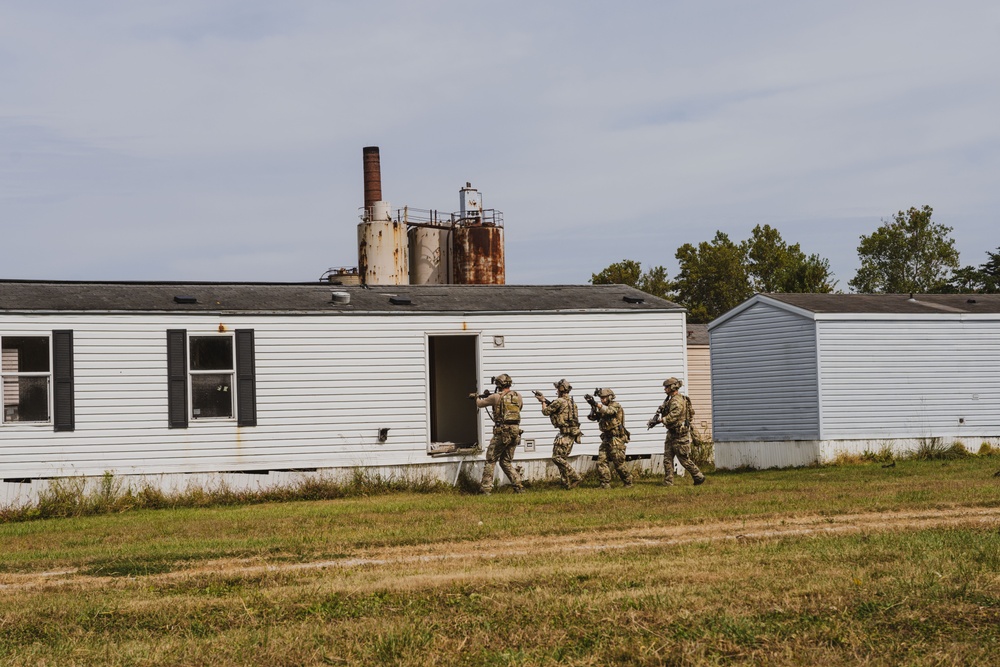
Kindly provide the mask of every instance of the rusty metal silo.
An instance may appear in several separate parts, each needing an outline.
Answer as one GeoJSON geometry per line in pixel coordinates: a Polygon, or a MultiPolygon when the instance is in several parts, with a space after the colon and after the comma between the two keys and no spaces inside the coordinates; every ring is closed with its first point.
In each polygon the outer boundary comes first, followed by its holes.
{"type": "Polygon", "coordinates": [[[467,182],[465,187],[460,190],[460,200],[461,208],[452,241],[453,268],[452,281],[456,284],[505,284],[505,268],[502,212],[491,209],[483,209],[480,193],[467,182]]]}
{"type": "Polygon", "coordinates": [[[382,200],[379,151],[378,147],[365,147],[363,151],[365,204],[361,212],[361,221],[358,226],[358,272],[362,283],[374,285],[383,284],[396,285],[409,283],[406,225],[398,220],[392,220],[390,203],[382,200]]]}

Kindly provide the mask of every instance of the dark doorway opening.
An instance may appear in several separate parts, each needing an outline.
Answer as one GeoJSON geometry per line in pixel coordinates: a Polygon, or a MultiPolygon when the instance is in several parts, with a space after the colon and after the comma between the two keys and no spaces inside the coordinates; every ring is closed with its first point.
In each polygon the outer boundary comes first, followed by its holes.
{"type": "Polygon", "coordinates": [[[477,335],[433,335],[428,337],[429,355],[429,378],[431,451],[442,451],[442,445],[453,445],[457,449],[473,448],[478,445],[479,436],[478,417],[474,402],[468,398],[468,394],[477,390],[477,335]]]}

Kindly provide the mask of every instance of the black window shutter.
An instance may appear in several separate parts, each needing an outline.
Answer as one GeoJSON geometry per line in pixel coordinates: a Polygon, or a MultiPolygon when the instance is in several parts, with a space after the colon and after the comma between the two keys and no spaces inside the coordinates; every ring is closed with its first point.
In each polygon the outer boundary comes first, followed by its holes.
{"type": "Polygon", "coordinates": [[[254,329],[239,329],[235,331],[236,343],[237,414],[237,425],[242,426],[257,426],[254,336],[254,329]]]}
{"type": "Polygon", "coordinates": [[[57,330],[52,332],[53,358],[53,417],[54,431],[75,431],[74,376],[73,351],[73,330],[57,330]]]}
{"type": "Polygon", "coordinates": [[[167,330],[168,403],[168,428],[188,428],[187,383],[187,338],[186,329],[167,330]]]}

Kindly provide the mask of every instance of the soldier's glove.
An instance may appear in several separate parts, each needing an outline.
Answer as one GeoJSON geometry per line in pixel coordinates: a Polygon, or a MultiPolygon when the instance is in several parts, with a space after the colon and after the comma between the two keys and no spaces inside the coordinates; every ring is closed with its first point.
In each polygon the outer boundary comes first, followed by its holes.
{"type": "Polygon", "coordinates": [[[659,423],[657,419],[653,418],[651,418],[647,423],[647,430],[649,430],[653,428],[659,423]]]}
{"type": "Polygon", "coordinates": [[[475,393],[475,392],[471,392],[473,393],[468,394],[468,398],[471,400],[478,398],[478,394],[475,393]]]}
{"type": "Polygon", "coordinates": [[[585,401],[592,406],[596,406],[596,403],[593,396],[589,394],[585,394],[584,397],[585,401]]]}

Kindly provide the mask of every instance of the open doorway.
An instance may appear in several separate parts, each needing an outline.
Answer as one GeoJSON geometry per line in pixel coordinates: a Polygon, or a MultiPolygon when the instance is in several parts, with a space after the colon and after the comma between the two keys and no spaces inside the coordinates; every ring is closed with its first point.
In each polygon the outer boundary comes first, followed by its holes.
{"type": "Polygon", "coordinates": [[[478,415],[474,402],[468,399],[468,393],[477,391],[477,335],[430,335],[428,339],[430,416],[430,452],[443,454],[477,447],[479,443],[478,415]]]}

